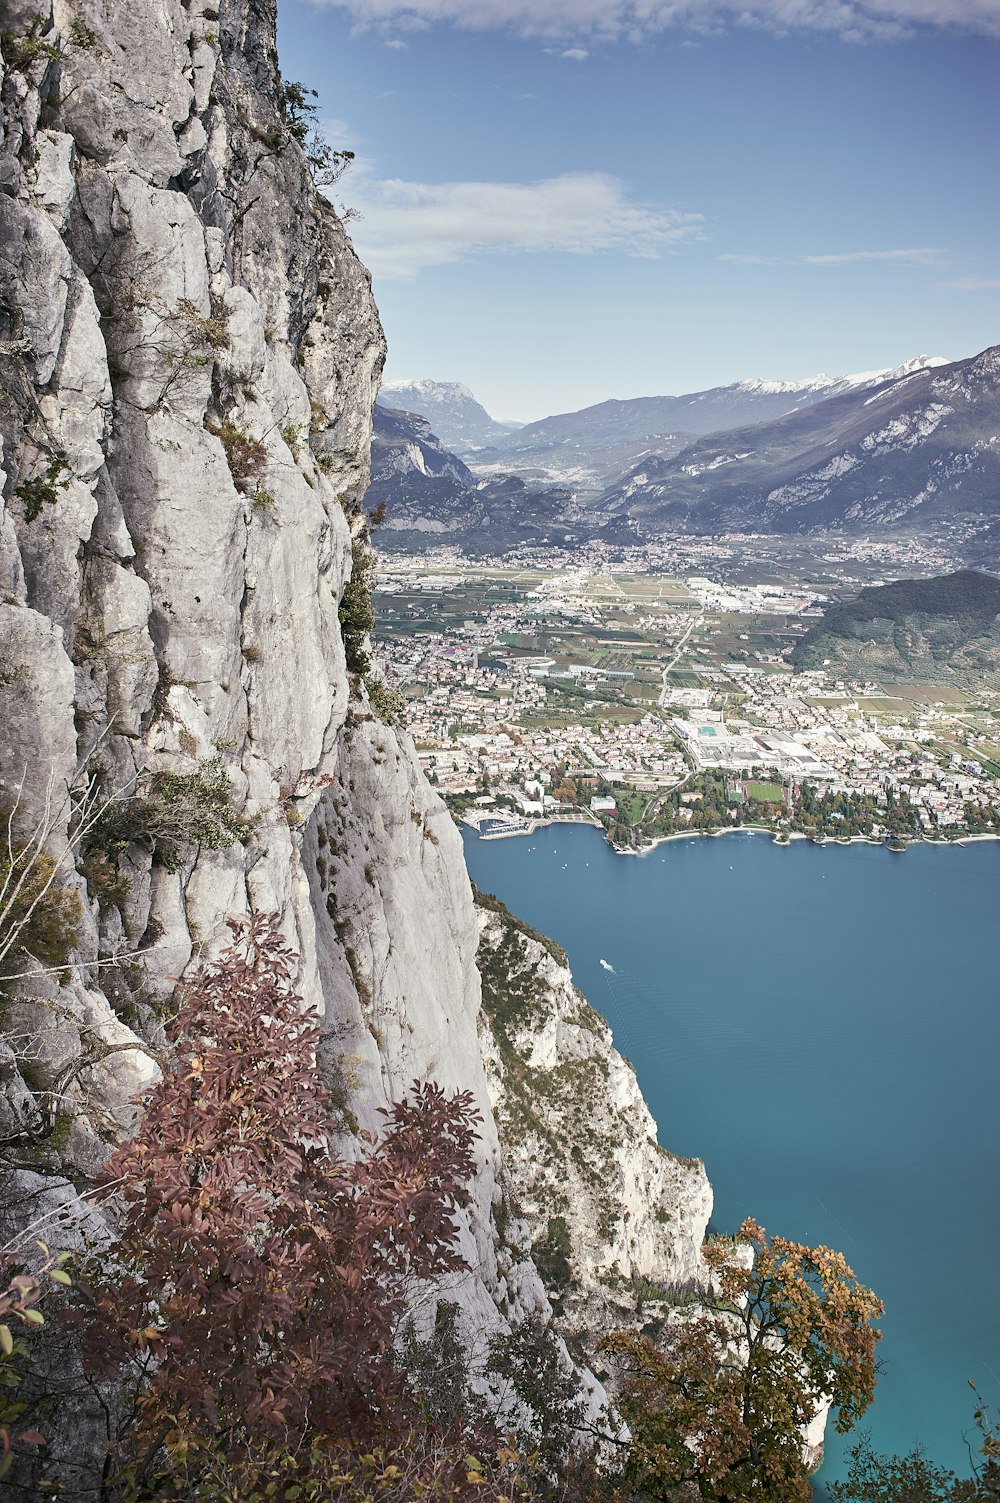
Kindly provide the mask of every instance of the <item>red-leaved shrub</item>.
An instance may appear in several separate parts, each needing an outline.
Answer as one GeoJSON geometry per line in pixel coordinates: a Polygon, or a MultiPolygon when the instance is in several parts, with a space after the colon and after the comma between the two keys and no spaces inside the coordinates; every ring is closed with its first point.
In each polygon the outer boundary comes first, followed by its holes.
{"type": "Polygon", "coordinates": [[[392,1359],[392,1347],[409,1288],[465,1267],[457,1246],[456,1211],[467,1204],[478,1118],[467,1092],[448,1097],[434,1084],[415,1085],[409,1099],[393,1105],[381,1136],[365,1135],[361,1158],[351,1163],[331,1152],[332,1106],[317,1069],[318,1024],[293,988],[293,956],[270,921],[260,916],[232,924],[232,947],[196,975],[171,1026],[174,1066],[150,1092],[135,1138],[117,1151],[104,1173],[108,1193],[123,1203],[120,1237],[91,1284],[86,1350],[93,1371],[108,1376],[133,1368],[139,1377],[135,1453],[164,1444],[183,1453],[196,1436],[279,1438],[283,1446],[326,1434],[358,1441],[403,1432],[415,1413],[406,1379],[392,1359]]]}

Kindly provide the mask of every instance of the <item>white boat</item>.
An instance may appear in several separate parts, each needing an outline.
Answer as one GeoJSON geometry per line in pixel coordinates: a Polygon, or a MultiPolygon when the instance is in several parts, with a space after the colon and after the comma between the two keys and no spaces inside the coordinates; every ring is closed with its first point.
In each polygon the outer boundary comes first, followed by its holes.
{"type": "Polygon", "coordinates": [[[614,969],[612,965],[603,958],[599,958],[599,962],[600,966],[607,971],[614,973],[614,969]]]}

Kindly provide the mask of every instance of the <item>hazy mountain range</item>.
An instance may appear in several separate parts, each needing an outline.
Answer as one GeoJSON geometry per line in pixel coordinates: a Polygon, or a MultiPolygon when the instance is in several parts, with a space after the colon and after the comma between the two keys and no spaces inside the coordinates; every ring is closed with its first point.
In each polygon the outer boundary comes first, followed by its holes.
{"type": "Polygon", "coordinates": [[[611,541],[636,541],[632,523],[625,517],[581,513],[567,488],[534,488],[516,475],[475,476],[466,465],[438,441],[425,418],[377,404],[373,417],[372,478],[366,500],[369,509],[384,502],[387,513],[378,538],[382,551],[416,551],[442,543],[456,544],[470,554],[503,552],[521,543],[564,544],[599,535],[611,541]]]}
{"type": "Polygon", "coordinates": [[[638,517],[652,530],[801,532],[834,528],[858,529],[899,527],[958,514],[1000,515],[1000,346],[967,360],[915,370],[868,388],[849,389],[771,422],[733,429],[697,440],[672,458],[643,460],[600,497],[597,507],[638,517]]]}
{"type": "Polygon", "coordinates": [[[502,442],[518,425],[502,423],[494,419],[476,399],[468,387],[460,383],[422,379],[410,381],[388,381],[383,384],[377,401],[383,406],[416,414],[427,419],[441,442],[457,452],[474,451],[502,442]]]}
{"type": "Polygon", "coordinates": [[[752,379],[699,392],[607,401],[573,412],[557,414],[517,428],[495,422],[464,385],[429,381],[393,382],[384,385],[379,401],[427,417],[440,440],[479,470],[504,470],[534,481],[569,485],[581,499],[592,499],[643,457],[675,455],[699,436],[773,420],[844,392],[860,392],[919,370],[947,363],[939,357],[920,356],[894,369],[837,377],[822,374],[795,381],[752,379]]]}
{"type": "Polygon", "coordinates": [[[532,533],[554,537],[559,528],[589,537],[616,518],[643,532],[898,530],[956,517],[995,519],[1000,533],[1000,345],[954,364],[923,355],[892,370],[793,382],[750,380],[698,393],[607,402],[511,430],[495,423],[466,388],[455,383],[396,383],[384,390],[377,411],[371,498],[388,501],[390,527],[407,531],[482,531],[488,511],[502,522],[497,551],[530,522],[532,533]],[[445,445],[429,411],[435,407],[456,432],[495,435],[489,444],[445,445]],[[399,394],[427,411],[402,413],[384,405],[399,394]],[[518,520],[503,514],[504,505],[514,507],[518,520]]]}

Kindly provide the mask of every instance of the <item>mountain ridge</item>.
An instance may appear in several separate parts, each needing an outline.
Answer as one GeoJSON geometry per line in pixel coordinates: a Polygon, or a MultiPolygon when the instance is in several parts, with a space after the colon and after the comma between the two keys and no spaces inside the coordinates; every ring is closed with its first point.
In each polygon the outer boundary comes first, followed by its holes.
{"type": "Polygon", "coordinates": [[[598,498],[597,507],[639,517],[654,531],[665,526],[698,533],[715,530],[788,532],[898,526],[961,513],[988,517],[1000,512],[1000,346],[992,346],[972,357],[943,366],[925,366],[874,386],[836,394],[768,423],[727,430],[692,442],[674,456],[652,456],[636,465],[598,498]]]}
{"type": "Polygon", "coordinates": [[[794,381],[751,378],[684,394],[607,399],[575,411],[553,414],[506,433],[465,458],[480,472],[506,470],[539,482],[568,484],[581,499],[593,499],[643,456],[672,457],[699,437],[776,419],[839,394],[856,393],[948,363],[941,358],[922,355],[885,370],[860,372],[840,377],[817,375],[794,381]]]}

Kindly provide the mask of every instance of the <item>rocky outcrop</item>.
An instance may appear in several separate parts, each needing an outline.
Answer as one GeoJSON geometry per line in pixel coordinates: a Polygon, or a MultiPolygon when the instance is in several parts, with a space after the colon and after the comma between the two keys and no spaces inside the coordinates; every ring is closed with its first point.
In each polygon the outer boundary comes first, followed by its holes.
{"type": "MultiPolygon", "coordinates": [[[[75,933],[59,953],[0,969],[6,1043],[0,1082],[4,1169],[0,1205],[8,1234],[52,1212],[61,1246],[96,1225],[80,1196],[133,1119],[133,1101],[165,1062],[162,1018],[180,981],[222,944],[227,916],[273,911],[300,957],[299,990],[323,1022],[325,1068],[341,1107],[345,1146],[418,1076],[472,1092],[482,1116],[479,1174],[462,1239],[470,1270],[448,1293],[478,1334],[550,1308],[528,1248],[550,1222],[542,1183],[516,1191],[531,1228],[513,1217],[492,1104],[504,1072],[513,1101],[509,1046],[478,1040],[480,929],[455,827],[422,775],[411,743],[347,663],[338,614],[362,529],[373,407],[385,347],[367,276],[334,212],[316,191],[278,71],[270,0],[142,6],[119,0],[6,0],[0,127],[0,800],[13,815],[14,856],[36,835],[75,933]]],[[[606,1083],[608,1144],[599,1161],[611,1177],[588,1239],[573,1221],[581,1291],[596,1291],[601,1278],[688,1278],[708,1193],[703,1174],[661,1153],[633,1079],[563,973],[545,978],[555,1000],[535,1040],[516,1030],[524,1071],[543,1079],[572,1059],[606,1083]]],[[[575,1163],[576,1128],[569,1108],[552,1116],[545,1139],[575,1163]]]]}
{"type": "Polygon", "coordinates": [[[479,893],[479,965],[484,993],[480,1027],[490,1095],[504,1149],[514,1214],[526,1220],[532,1232],[534,1254],[567,1334],[586,1337],[588,1347],[602,1331],[631,1321],[644,1303],[687,1299],[708,1282],[701,1249],[712,1207],[712,1193],[701,1161],[676,1157],[658,1143],[655,1123],[642,1096],[632,1067],[615,1049],[610,1028],[574,985],[566,957],[559,948],[512,916],[496,899],[479,893]]]}

